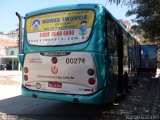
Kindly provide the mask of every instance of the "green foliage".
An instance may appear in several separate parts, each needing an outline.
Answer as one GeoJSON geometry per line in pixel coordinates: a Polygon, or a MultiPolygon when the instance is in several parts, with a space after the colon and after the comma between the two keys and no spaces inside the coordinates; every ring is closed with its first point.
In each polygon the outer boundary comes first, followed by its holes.
{"type": "Polygon", "coordinates": [[[142,34],[142,32],[141,28],[137,25],[133,25],[131,28],[131,33],[136,34],[134,35],[138,35],[142,34]]]}
{"type": "Polygon", "coordinates": [[[136,17],[133,21],[139,24],[139,27],[145,31],[144,37],[147,38],[155,38],[159,36],[160,36],[160,0],[133,0],[132,2],[132,6],[133,6],[131,10],[128,10],[127,14],[126,12],[126,16],[136,15],[136,17]]]}
{"type": "Polygon", "coordinates": [[[111,3],[116,3],[117,5],[121,3],[121,0],[107,0],[111,3]]]}
{"type": "Polygon", "coordinates": [[[131,8],[126,14],[126,16],[136,15],[136,18],[132,20],[133,22],[138,23],[139,27],[139,29],[143,29],[143,30],[145,34],[143,34],[145,38],[149,38],[153,39],[159,37],[160,35],[160,0],[107,0],[111,3],[116,3],[117,5],[122,4],[124,4],[130,7],[131,8]]]}
{"type": "Polygon", "coordinates": [[[106,2],[110,2],[112,5],[112,3],[115,4],[116,2],[117,5],[121,4],[122,5],[126,5],[130,6],[132,2],[132,0],[106,0],[106,2]]]}

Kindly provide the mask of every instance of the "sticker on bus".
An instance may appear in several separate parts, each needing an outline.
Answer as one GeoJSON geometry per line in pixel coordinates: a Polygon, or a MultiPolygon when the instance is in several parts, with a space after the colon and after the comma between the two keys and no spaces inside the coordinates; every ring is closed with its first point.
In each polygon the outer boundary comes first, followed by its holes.
{"type": "Polygon", "coordinates": [[[62,88],[62,82],[48,82],[48,87],[58,88],[62,88]]]}

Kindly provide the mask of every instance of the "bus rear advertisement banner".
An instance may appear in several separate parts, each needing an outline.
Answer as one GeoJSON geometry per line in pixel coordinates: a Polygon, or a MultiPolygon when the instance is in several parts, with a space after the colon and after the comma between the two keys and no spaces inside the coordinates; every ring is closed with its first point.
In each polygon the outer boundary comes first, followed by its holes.
{"type": "Polygon", "coordinates": [[[79,43],[84,42],[89,38],[91,31],[95,15],[93,10],[75,10],[73,11],[64,11],[49,13],[39,15],[31,17],[30,16],[27,20],[26,26],[28,42],[29,44],[42,46],[57,45],[63,45],[79,43]]]}

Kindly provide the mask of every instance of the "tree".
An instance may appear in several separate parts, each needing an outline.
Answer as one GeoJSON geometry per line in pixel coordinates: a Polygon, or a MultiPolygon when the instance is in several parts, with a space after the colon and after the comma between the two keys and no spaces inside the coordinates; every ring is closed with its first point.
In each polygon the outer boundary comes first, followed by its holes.
{"type": "Polygon", "coordinates": [[[138,26],[140,25],[133,25],[130,30],[130,33],[137,37],[141,43],[145,42],[143,35],[144,37],[144,31],[138,26]]]}
{"type": "Polygon", "coordinates": [[[144,30],[145,34],[144,35],[145,38],[156,38],[160,36],[160,0],[133,0],[132,2],[132,6],[133,6],[131,10],[128,10],[127,14],[126,12],[126,16],[136,15],[136,17],[133,21],[139,24],[139,27],[144,30]]]}
{"type": "Polygon", "coordinates": [[[131,5],[132,1],[133,0],[106,0],[106,2],[115,3],[118,5],[120,4],[131,5]]]}
{"type": "Polygon", "coordinates": [[[107,0],[111,3],[116,3],[117,5],[122,4],[128,5],[131,9],[126,13],[126,16],[136,15],[136,18],[132,20],[133,22],[138,23],[139,30],[141,28],[144,32],[145,33],[144,36],[145,38],[149,38],[154,39],[159,37],[160,35],[160,0],[107,0]]]}
{"type": "Polygon", "coordinates": [[[111,3],[116,3],[117,5],[121,3],[123,1],[119,0],[108,0],[105,2],[109,1],[111,3]]]}

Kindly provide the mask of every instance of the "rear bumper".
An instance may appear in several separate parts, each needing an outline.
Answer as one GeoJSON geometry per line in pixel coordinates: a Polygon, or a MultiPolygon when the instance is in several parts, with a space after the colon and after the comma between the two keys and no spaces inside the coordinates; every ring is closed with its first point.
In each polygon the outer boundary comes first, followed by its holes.
{"type": "Polygon", "coordinates": [[[28,89],[22,85],[22,95],[26,96],[30,96],[31,97],[36,96],[38,98],[48,99],[57,100],[63,101],[74,102],[84,103],[91,104],[102,104],[106,102],[108,100],[104,99],[106,98],[104,95],[104,89],[101,90],[93,94],[87,95],[74,95],[66,94],[62,94],[47,92],[36,91],[28,89]]]}

